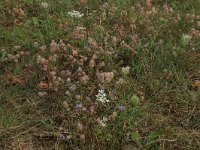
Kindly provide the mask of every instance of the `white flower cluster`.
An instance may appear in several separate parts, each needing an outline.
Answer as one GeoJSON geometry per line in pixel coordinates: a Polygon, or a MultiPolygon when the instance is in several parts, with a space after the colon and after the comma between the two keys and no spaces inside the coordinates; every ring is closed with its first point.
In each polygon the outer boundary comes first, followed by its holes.
{"type": "Polygon", "coordinates": [[[46,9],[47,7],[48,9],[49,4],[47,2],[43,2],[42,1],[41,6],[46,9]]]}
{"type": "Polygon", "coordinates": [[[67,13],[72,17],[79,18],[83,17],[83,13],[81,13],[78,11],[73,10],[73,11],[67,13]]]}
{"type": "Polygon", "coordinates": [[[101,126],[105,127],[108,120],[106,117],[102,117],[104,118],[101,120],[99,121],[101,122],[99,122],[101,126]]]}
{"type": "Polygon", "coordinates": [[[185,45],[189,44],[190,40],[191,42],[192,37],[190,35],[184,34],[183,33],[181,41],[184,46],[187,46],[185,45]]]}
{"type": "Polygon", "coordinates": [[[125,75],[128,75],[130,72],[130,67],[128,66],[124,67],[122,67],[122,70],[121,68],[123,75],[127,76],[125,75]]]}
{"type": "Polygon", "coordinates": [[[106,98],[106,94],[104,90],[99,90],[97,95],[96,96],[96,100],[103,103],[108,102],[110,101],[106,98]]]}

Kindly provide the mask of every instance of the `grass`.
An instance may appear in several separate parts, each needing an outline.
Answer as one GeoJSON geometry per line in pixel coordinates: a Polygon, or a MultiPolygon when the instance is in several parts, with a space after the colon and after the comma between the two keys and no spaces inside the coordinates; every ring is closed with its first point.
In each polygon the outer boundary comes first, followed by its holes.
{"type": "Polygon", "coordinates": [[[13,0],[0,2],[0,95],[0,149],[14,149],[18,150],[25,149],[54,149],[58,150],[67,149],[122,149],[126,150],[143,149],[153,150],[166,149],[200,149],[200,122],[199,117],[200,102],[200,48],[200,24],[200,2],[196,0],[174,0],[164,1],[158,0],[152,1],[151,6],[148,11],[146,1],[116,0],[111,0],[104,2],[95,0],[63,0],[59,1],[47,0],[47,5],[40,0],[28,0],[18,1],[13,0]],[[79,11],[85,15],[79,18],[72,17],[67,13],[73,10],[79,11]],[[103,100],[108,99],[108,104],[98,101],[99,90],[104,90],[103,100]]]}

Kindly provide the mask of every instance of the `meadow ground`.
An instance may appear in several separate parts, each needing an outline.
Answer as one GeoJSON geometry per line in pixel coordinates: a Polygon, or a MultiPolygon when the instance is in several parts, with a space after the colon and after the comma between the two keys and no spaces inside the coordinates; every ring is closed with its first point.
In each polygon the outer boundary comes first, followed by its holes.
{"type": "Polygon", "coordinates": [[[48,150],[52,149],[59,150],[76,150],[80,149],[90,150],[94,149],[117,150],[134,150],[138,149],[157,150],[195,150],[200,149],[200,0],[194,0],[84,0],[0,0],[0,150],[48,150]]]}

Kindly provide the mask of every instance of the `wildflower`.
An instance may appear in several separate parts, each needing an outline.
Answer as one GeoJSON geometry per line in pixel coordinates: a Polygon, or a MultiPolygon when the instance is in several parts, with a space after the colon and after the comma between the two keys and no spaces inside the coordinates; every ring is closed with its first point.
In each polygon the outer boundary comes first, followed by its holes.
{"type": "Polygon", "coordinates": [[[116,115],[117,117],[117,112],[113,112],[108,118],[109,121],[110,119],[110,121],[115,119],[116,115]]]}
{"type": "Polygon", "coordinates": [[[200,34],[199,30],[197,30],[194,28],[193,27],[190,31],[190,35],[193,37],[198,37],[200,34]]]}
{"type": "Polygon", "coordinates": [[[65,44],[62,39],[59,41],[59,45],[61,49],[62,47],[64,49],[66,45],[65,44]]]}
{"type": "Polygon", "coordinates": [[[99,121],[101,122],[99,122],[101,126],[105,127],[108,120],[106,117],[102,117],[104,118],[101,120],[99,121]]]}
{"type": "Polygon", "coordinates": [[[44,9],[48,8],[49,4],[46,2],[42,2],[41,5],[44,9]]]}
{"type": "Polygon", "coordinates": [[[14,56],[10,54],[8,54],[8,58],[9,60],[13,60],[14,58],[14,56]]]}
{"type": "Polygon", "coordinates": [[[76,88],[77,88],[75,84],[71,84],[69,87],[69,89],[71,92],[76,90],[76,88]]]}
{"type": "Polygon", "coordinates": [[[38,48],[43,51],[46,49],[46,45],[44,45],[38,48]]]}
{"type": "Polygon", "coordinates": [[[90,109],[91,114],[94,114],[95,112],[95,107],[93,106],[91,106],[90,109]]]}
{"type": "Polygon", "coordinates": [[[68,14],[72,17],[79,18],[83,17],[83,14],[78,11],[73,10],[72,12],[68,12],[68,14]]]}
{"type": "Polygon", "coordinates": [[[118,107],[119,110],[123,110],[124,108],[124,106],[120,105],[118,107]]]}
{"type": "Polygon", "coordinates": [[[89,59],[87,57],[83,57],[83,60],[86,61],[89,59]]]}
{"type": "Polygon", "coordinates": [[[84,107],[83,106],[82,111],[86,112],[88,110],[86,109],[88,108],[84,107]]]}
{"type": "Polygon", "coordinates": [[[21,46],[18,45],[13,47],[15,48],[13,49],[17,50],[21,48],[21,46]]]}
{"type": "Polygon", "coordinates": [[[147,10],[150,10],[151,8],[151,0],[146,0],[146,4],[147,10]]]}
{"type": "Polygon", "coordinates": [[[57,50],[58,46],[58,45],[53,39],[50,44],[50,50],[51,52],[55,52],[57,50]]]}
{"type": "Polygon", "coordinates": [[[87,28],[80,26],[82,27],[77,26],[77,29],[80,30],[85,30],[87,28]]]}
{"type": "Polygon", "coordinates": [[[84,130],[83,129],[83,125],[80,123],[77,124],[77,129],[80,131],[84,130]]]}
{"type": "Polygon", "coordinates": [[[39,47],[39,43],[38,42],[34,42],[33,45],[34,48],[38,48],[39,47]]]}
{"type": "Polygon", "coordinates": [[[47,65],[48,64],[48,60],[47,60],[44,58],[39,59],[41,58],[39,57],[40,55],[38,57],[38,62],[43,65],[47,65]],[[39,61],[40,59],[40,63],[39,61]]]}
{"type": "Polygon", "coordinates": [[[116,83],[116,84],[121,85],[123,85],[125,82],[123,78],[120,78],[116,83]]]}
{"type": "Polygon", "coordinates": [[[172,54],[175,59],[177,56],[177,55],[176,51],[173,51],[172,54]]]}
{"type": "Polygon", "coordinates": [[[43,97],[47,95],[47,92],[38,92],[38,95],[39,97],[43,97]]]}
{"type": "Polygon", "coordinates": [[[3,58],[1,62],[7,62],[8,60],[8,58],[4,58],[4,60],[3,58]]]}
{"type": "Polygon", "coordinates": [[[68,70],[66,70],[66,75],[67,77],[71,76],[72,72],[68,70]]]}
{"type": "Polygon", "coordinates": [[[50,74],[51,77],[53,77],[57,74],[56,73],[55,71],[51,71],[50,74]]]}
{"type": "Polygon", "coordinates": [[[99,81],[104,82],[105,78],[105,77],[104,73],[97,73],[97,77],[99,81]]]}
{"type": "Polygon", "coordinates": [[[20,56],[21,55],[17,54],[13,57],[16,59],[20,58],[20,56]]]}
{"type": "Polygon", "coordinates": [[[70,83],[71,82],[71,78],[67,78],[66,82],[67,80],[67,83],[70,83]]]}
{"type": "Polygon", "coordinates": [[[115,117],[117,116],[117,112],[113,112],[112,116],[115,117]]]}
{"type": "Polygon", "coordinates": [[[79,109],[83,108],[82,104],[76,104],[75,108],[78,109],[79,109]]]}
{"type": "Polygon", "coordinates": [[[89,66],[90,68],[94,68],[95,64],[95,61],[94,60],[90,60],[89,62],[89,66]]]}
{"type": "Polygon", "coordinates": [[[90,97],[86,96],[88,97],[84,98],[88,101],[91,101],[90,97]]]}
{"type": "Polygon", "coordinates": [[[114,74],[113,72],[108,72],[106,73],[105,74],[105,79],[107,82],[111,82],[112,78],[113,80],[114,74]]]}
{"type": "Polygon", "coordinates": [[[157,12],[156,8],[154,7],[153,6],[151,12],[154,14],[158,13],[157,12]]]}
{"type": "Polygon", "coordinates": [[[22,8],[14,8],[13,10],[14,12],[13,13],[16,17],[20,17],[24,15],[24,10],[23,12],[22,8]]]}
{"type": "Polygon", "coordinates": [[[106,94],[104,90],[99,90],[97,95],[96,96],[96,100],[103,103],[108,102],[110,101],[106,98],[106,94]]]}
{"type": "Polygon", "coordinates": [[[81,97],[80,95],[76,95],[75,97],[78,101],[79,99],[80,101],[81,97]]]}
{"type": "Polygon", "coordinates": [[[82,57],[79,61],[80,66],[83,66],[84,65],[84,61],[82,57]]]}
{"type": "Polygon", "coordinates": [[[83,142],[85,142],[85,135],[83,134],[80,135],[80,140],[83,142]]]}
{"type": "Polygon", "coordinates": [[[100,64],[99,62],[99,68],[101,68],[105,66],[105,62],[101,62],[100,64]]]}
{"type": "Polygon", "coordinates": [[[188,44],[190,43],[188,42],[190,42],[192,37],[190,35],[184,34],[183,33],[181,41],[184,47],[185,46],[188,44]]]}
{"type": "Polygon", "coordinates": [[[25,51],[25,55],[29,55],[29,52],[27,51],[25,51]]]}
{"type": "Polygon", "coordinates": [[[14,61],[13,59],[14,63],[18,63],[18,59],[14,59],[14,61]]]}
{"type": "Polygon", "coordinates": [[[64,134],[60,134],[60,140],[65,140],[66,138],[64,134]]]}
{"type": "Polygon", "coordinates": [[[72,138],[72,135],[69,135],[66,137],[68,141],[70,139],[72,138]]]}
{"type": "Polygon", "coordinates": [[[68,109],[69,107],[68,103],[65,101],[63,103],[64,108],[68,109]]]}
{"type": "Polygon", "coordinates": [[[106,9],[108,9],[109,5],[107,2],[103,4],[103,8],[106,9]]]}
{"type": "Polygon", "coordinates": [[[117,42],[117,38],[116,37],[112,37],[112,42],[115,46],[117,42]]]}
{"type": "Polygon", "coordinates": [[[61,76],[65,77],[66,72],[67,71],[63,70],[60,72],[61,76]]]}
{"type": "Polygon", "coordinates": [[[71,96],[71,94],[68,90],[67,92],[66,90],[65,95],[70,96],[71,96]]]}
{"type": "Polygon", "coordinates": [[[108,83],[111,82],[114,77],[114,73],[112,72],[102,72],[104,73],[99,73],[97,74],[97,78],[102,82],[107,81],[108,83]]]}
{"type": "Polygon", "coordinates": [[[96,60],[98,58],[96,54],[93,54],[92,59],[92,60],[96,60]]]}
{"type": "Polygon", "coordinates": [[[88,39],[88,44],[95,48],[98,48],[97,42],[92,38],[90,36],[88,39]]]}
{"type": "Polygon", "coordinates": [[[88,83],[89,79],[88,75],[83,75],[82,78],[81,76],[79,80],[81,84],[86,85],[88,83]]]}
{"type": "Polygon", "coordinates": [[[122,67],[122,70],[121,68],[123,75],[127,76],[130,72],[130,67],[128,66],[126,67],[122,67]]]}
{"type": "Polygon", "coordinates": [[[164,4],[163,9],[164,9],[164,13],[167,14],[169,13],[170,9],[168,5],[166,4],[164,4]]]}
{"type": "Polygon", "coordinates": [[[200,21],[197,21],[197,26],[200,27],[200,21]]]}
{"type": "Polygon", "coordinates": [[[24,51],[20,51],[19,54],[23,56],[25,55],[25,52],[24,51]]]}
{"type": "Polygon", "coordinates": [[[80,0],[80,4],[83,5],[88,1],[86,0],[80,0]]]}
{"type": "Polygon", "coordinates": [[[72,61],[72,64],[75,64],[77,61],[75,57],[72,61]]]}

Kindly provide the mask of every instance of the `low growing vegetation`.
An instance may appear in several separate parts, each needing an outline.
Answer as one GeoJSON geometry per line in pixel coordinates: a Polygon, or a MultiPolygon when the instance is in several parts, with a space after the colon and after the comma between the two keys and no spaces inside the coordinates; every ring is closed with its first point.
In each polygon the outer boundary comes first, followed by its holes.
{"type": "Polygon", "coordinates": [[[98,149],[113,150],[129,150],[144,149],[151,150],[200,149],[200,22],[200,0],[194,0],[110,0],[106,1],[90,0],[5,0],[0,2],[0,129],[0,149],[27,150],[51,149],[60,150],[94,150],[98,149]]]}

